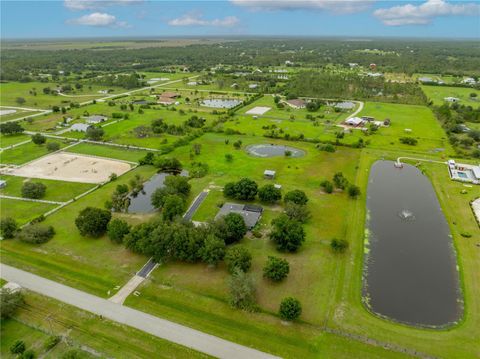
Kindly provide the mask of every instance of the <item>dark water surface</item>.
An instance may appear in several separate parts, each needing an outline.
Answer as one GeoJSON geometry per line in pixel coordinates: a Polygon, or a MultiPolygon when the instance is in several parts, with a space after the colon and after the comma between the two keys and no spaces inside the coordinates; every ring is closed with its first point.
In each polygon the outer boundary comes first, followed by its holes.
{"type": "Polygon", "coordinates": [[[155,209],[151,203],[151,196],[156,189],[164,186],[165,177],[169,175],[166,173],[158,173],[145,182],[143,189],[136,197],[130,196],[130,204],[128,208],[128,213],[149,213],[155,211],[155,209]]]}
{"type": "Polygon", "coordinates": [[[433,188],[429,180],[415,166],[406,165],[401,169],[394,168],[394,163],[390,161],[378,161],[372,167],[369,179],[367,203],[369,237],[367,246],[364,273],[364,297],[373,312],[404,323],[425,326],[441,326],[457,321],[461,316],[463,309],[455,254],[449,228],[433,188]]]}
{"type": "Polygon", "coordinates": [[[251,145],[246,148],[247,152],[253,156],[258,157],[262,157],[266,158],[268,157],[285,156],[285,151],[290,151],[291,153],[290,157],[303,157],[306,153],[302,150],[292,147],[280,145],[264,144],[258,144],[256,145],[251,145]]]}

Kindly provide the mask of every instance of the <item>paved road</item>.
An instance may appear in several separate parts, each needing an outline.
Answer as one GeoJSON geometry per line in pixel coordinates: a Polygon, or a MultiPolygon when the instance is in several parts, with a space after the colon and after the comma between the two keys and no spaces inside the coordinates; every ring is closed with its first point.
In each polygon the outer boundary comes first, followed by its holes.
{"type": "Polygon", "coordinates": [[[204,190],[196,197],[194,201],[188,209],[186,213],[184,214],[183,219],[190,221],[193,217],[193,216],[201,204],[207,196],[209,191],[205,190],[204,190]]]}
{"type": "Polygon", "coordinates": [[[259,359],[278,358],[272,355],[225,340],[145,313],[135,309],[129,308],[81,291],[4,264],[0,264],[0,272],[3,279],[17,283],[23,287],[46,296],[50,297],[117,322],[130,326],[153,335],[215,357],[233,359],[259,359]]]}
{"type": "Polygon", "coordinates": [[[154,270],[157,265],[157,264],[153,259],[153,257],[147,261],[147,262],[137,273],[136,275],[141,277],[144,278],[148,277],[148,275],[154,270]]]}

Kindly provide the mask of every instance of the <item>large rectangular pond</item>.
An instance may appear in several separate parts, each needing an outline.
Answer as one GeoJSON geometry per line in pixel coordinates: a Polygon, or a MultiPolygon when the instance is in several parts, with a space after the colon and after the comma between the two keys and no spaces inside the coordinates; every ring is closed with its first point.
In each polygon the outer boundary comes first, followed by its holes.
{"type": "Polygon", "coordinates": [[[370,310],[381,316],[408,324],[421,326],[436,327],[449,325],[459,320],[463,312],[462,295],[459,286],[459,278],[454,247],[449,228],[431,183],[415,166],[405,165],[400,169],[394,167],[394,163],[390,161],[378,161],[371,168],[368,187],[367,207],[368,211],[364,269],[363,299],[370,310]]]}

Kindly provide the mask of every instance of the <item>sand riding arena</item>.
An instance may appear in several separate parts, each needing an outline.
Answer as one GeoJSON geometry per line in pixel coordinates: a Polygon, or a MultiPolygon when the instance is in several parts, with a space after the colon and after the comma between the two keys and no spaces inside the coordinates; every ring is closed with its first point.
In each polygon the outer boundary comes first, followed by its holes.
{"type": "Polygon", "coordinates": [[[101,183],[109,180],[110,175],[114,173],[119,176],[131,169],[132,164],[126,162],[99,157],[62,152],[58,152],[50,155],[45,156],[16,168],[10,168],[1,172],[6,174],[23,177],[48,179],[75,182],[88,183],[101,183]]]}

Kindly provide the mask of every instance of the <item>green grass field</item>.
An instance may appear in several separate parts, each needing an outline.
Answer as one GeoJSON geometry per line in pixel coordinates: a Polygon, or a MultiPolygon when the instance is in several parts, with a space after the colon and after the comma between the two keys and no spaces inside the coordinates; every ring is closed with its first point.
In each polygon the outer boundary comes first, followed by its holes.
{"type": "Polygon", "coordinates": [[[463,105],[469,105],[473,107],[480,107],[480,91],[472,88],[453,87],[443,86],[434,86],[422,85],[421,87],[424,92],[429,99],[436,105],[441,105],[445,103],[444,98],[449,97],[454,97],[460,99],[459,103],[463,105]],[[477,94],[477,97],[473,97],[469,96],[473,93],[477,94]]]}
{"type": "Polygon", "coordinates": [[[0,179],[6,180],[7,184],[5,188],[0,189],[0,194],[10,196],[21,197],[21,189],[24,183],[28,181],[39,183],[43,183],[46,187],[45,197],[41,199],[47,200],[63,202],[67,201],[81,194],[94,187],[94,184],[61,181],[41,179],[12,176],[0,175],[0,179]]]}
{"type": "Polygon", "coordinates": [[[29,140],[32,137],[24,134],[6,135],[0,134],[0,147],[4,148],[21,142],[29,140]]]}
{"type": "Polygon", "coordinates": [[[20,200],[10,199],[6,199],[2,198],[0,202],[0,208],[1,218],[10,217],[14,218],[20,226],[21,225],[25,224],[35,218],[56,207],[58,205],[51,204],[31,202],[24,201],[20,200]]]}
{"type": "Polygon", "coordinates": [[[94,144],[81,143],[68,149],[68,152],[88,155],[92,155],[122,160],[136,162],[140,159],[143,158],[148,151],[131,149],[106,145],[94,144]]]}
{"type": "MultiPolygon", "coordinates": [[[[49,152],[45,144],[41,145],[37,145],[32,142],[30,142],[14,148],[6,150],[0,153],[0,163],[5,164],[11,164],[20,165],[28,162],[48,154],[49,152]]],[[[67,144],[57,139],[48,139],[47,142],[58,142],[61,148],[65,147],[67,144]]]]}
{"type": "Polygon", "coordinates": [[[25,297],[26,301],[25,305],[15,313],[14,318],[2,320],[1,331],[0,352],[1,358],[18,358],[9,352],[10,345],[17,340],[23,340],[27,348],[35,351],[37,357],[54,358],[62,358],[65,353],[72,351],[76,352],[75,358],[82,359],[113,357],[117,358],[140,357],[171,358],[206,358],[206,356],[189,349],[149,335],[129,327],[115,323],[92,314],[49,298],[28,292],[25,297]],[[49,351],[45,349],[45,342],[53,335],[63,337],[62,341],[49,351]]]}

